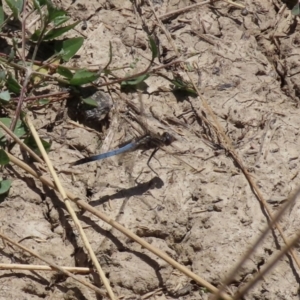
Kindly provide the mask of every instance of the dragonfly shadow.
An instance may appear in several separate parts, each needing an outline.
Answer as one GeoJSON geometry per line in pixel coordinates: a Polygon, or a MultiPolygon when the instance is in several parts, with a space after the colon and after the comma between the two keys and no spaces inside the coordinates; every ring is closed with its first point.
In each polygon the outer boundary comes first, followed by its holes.
{"type": "Polygon", "coordinates": [[[90,205],[94,207],[100,205],[101,205],[110,200],[114,200],[128,198],[134,196],[138,196],[142,195],[149,190],[154,189],[159,189],[163,187],[164,183],[160,178],[156,176],[149,181],[142,183],[138,183],[137,186],[132,187],[127,189],[123,189],[112,195],[107,195],[103,197],[100,198],[100,199],[89,202],[90,205]]]}

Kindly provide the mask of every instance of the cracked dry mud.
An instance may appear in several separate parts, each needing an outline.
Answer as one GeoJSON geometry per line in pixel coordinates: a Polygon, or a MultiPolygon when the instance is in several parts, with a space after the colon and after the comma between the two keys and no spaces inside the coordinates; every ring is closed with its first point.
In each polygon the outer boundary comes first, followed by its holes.
{"type": "MultiPolygon", "coordinates": [[[[150,153],[135,152],[134,166],[129,177],[126,164],[117,157],[72,168],[68,168],[68,163],[89,155],[104,152],[115,147],[128,132],[119,121],[118,115],[126,109],[125,98],[137,104],[138,94],[134,91],[120,92],[119,85],[101,89],[112,97],[114,106],[99,132],[76,126],[68,117],[57,120],[58,113],[67,109],[65,103],[55,104],[31,116],[40,135],[50,138],[53,142],[50,157],[59,174],[64,187],[102,211],[212,284],[218,286],[266,226],[267,218],[241,170],[224,150],[217,148],[218,142],[214,136],[207,142],[210,133],[204,121],[203,106],[199,98],[173,92],[171,83],[160,76],[151,76],[146,80],[147,86],[143,101],[150,124],[158,131],[168,130],[178,138],[172,145],[158,152],[151,163],[159,175],[160,180],[145,166],[150,153]],[[47,127],[54,122],[53,130],[47,127]]],[[[271,210],[275,213],[293,190],[299,187],[299,148],[300,142],[299,93],[300,29],[297,18],[291,15],[290,8],[282,9],[282,1],[244,1],[248,14],[221,1],[198,7],[163,20],[175,46],[190,66],[190,75],[233,144],[237,153],[259,187],[271,210]]],[[[45,188],[18,168],[4,171],[14,182],[7,198],[1,204],[1,230],[24,245],[62,266],[88,266],[89,260],[71,220],[57,194],[45,188]]],[[[124,299],[137,299],[152,292],[148,299],[209,299],[209,293],[163,261],[89,213],[81,211],[74,205],[89,240],[116,294],[124,299]]],[[[79,66],[103,66],[107,65],[110,41],[113,49],[112,68],[134,65],[133,74],[145,69],[151,58],[146,29],[152,30],[156,24],[155,18],[146,2],[137,10],[131,1],[57,1],[75,19],[87,19],[87,27],[85,31],[78,27],[87,37],[83,47],[71,64],[79,66]]],[[[51,272],[5,271],[0,272],[0,299],[96,299],[96,294],[69,278],[58,279],[51,272]]],[[[299,270],[291,258],[285,256],[268,275],[251,290],[245,299],[299,299],[299,270]]],[[[284,244],[276,231],[269,235],[239,271],[229,288],[232,293],[255,275],[284,244]]],[[[280,223],[287,238],[292,237],[300,228],[300,205],[298,200],[280,223]]],[[[161,61],[155,60],[155,67],[173,61],[175,53],[163,30],[156,26],[161,61]]],[[[16,249],[4,248],[1,252],[1,263],[13,262],[39,264],[38,260],[16,249]]],[[[168,12],[194,4],[194,1],[152,1],[158,15],[162,16],[168,12]]],[[[187,80],[185,73],[177,63],[160,72],[171,78],[176,74],[187,80]]],[[[118,69],[116,75],[125,77],[126,71],[118,69]]],[[[19,149],[15,147],[12,152],[20,157],[19,149]]]]}

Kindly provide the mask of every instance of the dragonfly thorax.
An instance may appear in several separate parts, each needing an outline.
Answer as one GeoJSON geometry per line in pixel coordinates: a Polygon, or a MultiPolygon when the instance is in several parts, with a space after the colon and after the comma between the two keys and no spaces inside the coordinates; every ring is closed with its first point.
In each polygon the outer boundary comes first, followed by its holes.
{"type": "Polygon", "coordinates": [[[174,140],[174,137],[170,134],[168,132],[164,132],[162,135],[162,139],[163,143],[167,146],[171,144],[174,140]]]}

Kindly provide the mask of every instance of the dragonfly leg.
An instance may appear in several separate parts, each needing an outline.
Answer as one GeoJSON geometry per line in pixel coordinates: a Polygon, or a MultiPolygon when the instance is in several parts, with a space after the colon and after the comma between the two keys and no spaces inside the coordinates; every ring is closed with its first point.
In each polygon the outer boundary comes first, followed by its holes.
{"type": "Polygon", "coordinates": [[[152,158],[153,158],[155,154],[159,149],[159,147],[158,147],[156,148],[155,148],[153,152],[151,154],[147,162],[147,165],[152,171],[153,172],[159,177],[158,173],[155,171],[154,170],[150,165],[150,162],[152,158]]]}

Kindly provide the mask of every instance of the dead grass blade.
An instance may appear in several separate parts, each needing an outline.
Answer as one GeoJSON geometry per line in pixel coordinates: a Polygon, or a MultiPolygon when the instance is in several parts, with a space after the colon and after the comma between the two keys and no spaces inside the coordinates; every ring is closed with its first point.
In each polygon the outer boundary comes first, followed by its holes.
{"type": "Polygon", "coordinates": [[[9,135],[13,138],[16,143],[20,145],[21,148],[28,152],[31,156],[33,158],[38,162],[42,164],[43,164],[43,160],[33,151],[18,138],[13,132],[0,121],[0,127],[9,135]]]}
{"type": "MultiPolygon", "coordinates": [[[[48,266],[42,265],[34,265],[16,264],[0,264],[0,270],[17,270],[40,271],[55,271],[57,270],[53,268],[48,266]]],[[[60,267],[63,269],[69,272],[81,274],[87,274],[91,272],[91,269],[89,268],[73,267],[60,267]]]]}
{"type": "MultiPolygon", "coordinates": [[[[199,284],[204,287],[209,291],[213,293],[217,293],[218,289],[194,273],[184,266],[180,264],[176,261],[170,257],[164,252],[154,247],[141,238],[136,235],[126,228],[99,211],[82,200],[75,195],[68,191],[66,191],[66,194],[69,199],[73,201],[79,206],[84,209],[90,212],[118,230],[125,235],[162,259],[180,271],[187,276],[194,280],[199,284]]],[[[10,161],[26,171],[33,176],[38,179],[44,184],[55,190],[57,190],[55,183],[48,178],[39,174],[31,168],[26,164],[10,154],[6,152],[9,157],[10,161]]],[[[227,294],[223,292],[220,296],[225,300],[232,300],[232,298],[227,294]]]]}
{"type": "MultiPolygon", "coordinates": [[[[210,125],[213,131],[217,136],[220,142],[222,147],[234,160],[241,169],[251,188],[256,197],[262,205],[267,214],[270,221],[276,227],[286,246],[285,251],[290,253],[298,267],[300,270],[300,262],[296,253],[289,244],[291,244],[287,239],[281,227],[276,220],[268,206],[268,205],[261,192],[257,185],[245,166],[243,162],[238,155],[234,148],[230,139],[226,134],[213,111],[212,110],[205,99],[201,94],[197,86],[190,75],[186,66],[182,63],[186,75],[189,79],[198,95],[198,97],[202,104],[204,108],[206,115],[210,116],[212,122],[210,125]]],[[[150,0],[147,1],[147,2],[153,13],[159,26],[166,36],[169,42],[172,46],[177,56],[180,57],[180,55],[169,32],[165,27],[161,20],[157,15],[152,3],[150,0]]],[[[252,247],[249,254],[253,253],[253,249],[252,247]]],[[[241,266],[244,262],[244,260],[241,260],[241,266]]],[[[233,279],[233,277],[227,280],[229,281],[233,279]]],[[[231,1],[225,1],[231,4],[231,1]]],[[[240,8],[245,8],[241,6],[240,8]]]]}
{"type": "Polygon", "coordinates": [[[42,155],[49,170],[53,178],[58,191],[61,195],[68,211],[69,212],[80,235],[93,263],[97,270],[111,300],[116,298],[105,275],[87,238],[83,230],[75,212],[74,211],[67,197],[67,195],[61,184],[59,179],[47,154],[37,133],[35,129],[28,116],[26,116],[25,119],[30,130],[42,155]]]}
{"type": "Polygon", "coordinates": [[[54,269],[70,277],[91,289],[100,295],[105,296],[106,296],[106,293],[101,290],[90,283],[86,281],[81,279],[65,269],[57,265],[51,261],[41,256],[37,253],[27,248],[11,239],[5,235],[0,231],[0,237],[11,244],[18,247],[36,257],[50,266],[54,269]]]}

